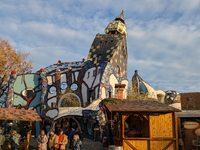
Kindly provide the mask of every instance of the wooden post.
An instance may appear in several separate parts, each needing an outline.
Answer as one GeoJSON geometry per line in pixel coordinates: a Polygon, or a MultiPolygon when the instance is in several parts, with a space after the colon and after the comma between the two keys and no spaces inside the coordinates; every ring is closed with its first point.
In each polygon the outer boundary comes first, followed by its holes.
{"type": "MultiPolygon", "coordinates": [[[[31,133],[31,129],[27,132],[27,138],[25,150],[28,150],[29,146],[30,138],[31,133]]],[[[32,122],[31,121],[29,122],[30,126],[31,127],[32,122]]]]}
{"type": "Polygon", "coordinates": [[[125,117],[127,116],[123,115],[122,116],[122,132],[121,130],[122,134],[121,138],[122,136],[122,142],[124,138],[124,127],[125,117]]]}
{"type": "Polygon", "coordinates": [[[177,150],[178,150],[178,145],[179,147],[178,143],[179,145],[178,140],[178,130],[177,126],[178,128],[177,121],[177,116],[175,111],[174,113],[173,111],[172,116],[173,122],[172,120],[173,126],[173,136],[176,140],[175,141],[174,149],[177,150]]]}
{"type": "MultiPolygon", "coordinates": [[[[151,133],[151,128],[150,115],[148,114],[149,128],[149,138],[151,139],[152,138],[151,133]]],[[[148,140],[149,148],[149,150],[153,149],[151,147],[152,142],[151,144],[151,140],[148,140]]]]}
{"type": "Polygon", "coordinates": [[[175,125],[175,129],[176,143],[176,150],[178,150],[179,146],[178,148],[179,144],[178,146],[179,143],[178,142],[178,131],[177,118],[177,114],[178,113],[174,112],[175,125]]]}
{"type": "Polygon", "coordinates": [[[111,112],[111,130],[112,128],[112,110],[111,112]]]}
{"type": "Polygon", "coordinates": [[[178,122],[178,135],[179,139],[182,139],[182,134],[181,123],[181,119],[179,118],[177,118],[178,122]]]}
{"type": "Polygon", "coordinates": [[[120,136],[119,135],[120,139],[120,143],[119,141],[120,145],[123,145],[122,133],[122,129],[123,119],[121,112],[120,114],[120,121],[121,119],[120,128],[120,134],[119,132],[120,136]]]}

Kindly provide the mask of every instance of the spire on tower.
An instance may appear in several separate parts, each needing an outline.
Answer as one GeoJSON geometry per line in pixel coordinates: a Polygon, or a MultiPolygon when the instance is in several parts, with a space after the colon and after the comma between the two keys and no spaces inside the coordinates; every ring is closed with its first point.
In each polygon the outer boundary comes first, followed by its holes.
{"type": "Polygon", "coordinates": [[[121,14],[115,18],[115,20],[110,22],[106,29],[105,28],[105,33],[108,34],[125,34],[127,38],[127,32],[126,28],[125,21],[123,14],[124,10],[122,10],[121,14]]]}
{"type": "Polygon", "coordinates": [[[124,10],[122,10],[121,14],[115,18],[115,20],[119,20],[123,23],[125,24],[125,20],[123,14],[124,10]]]}

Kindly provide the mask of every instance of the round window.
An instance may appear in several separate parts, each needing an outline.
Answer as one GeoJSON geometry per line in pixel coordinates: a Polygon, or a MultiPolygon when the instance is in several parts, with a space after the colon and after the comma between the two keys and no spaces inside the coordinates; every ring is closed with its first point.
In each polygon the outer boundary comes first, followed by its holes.
{"type": "Polygon", "coordinates": [[[50,93],[53,94],[56,92],[56,87],[55,86],[51,86],[49,90],[50,93]]]}
{"type": "Polygon", "coordinates": [[[66,82],[63,82],[63,84],[62,82],[60,86],[62,90],[65,90],[67,87],[68,86],[66,82]]]}
{"type": "Polygon", "coordinates": [[[34,97],[35,93],[33,89],[27,89],[23,91],[22,94],[23,96],[29,99],[30,98],[34,97]]]}
{"type": "Polygon", "coordinates": [[[78,89],[78,85],[75,83],[74,82],[71,86],[71,90],[74,91],[76,91],[78,89]]]}

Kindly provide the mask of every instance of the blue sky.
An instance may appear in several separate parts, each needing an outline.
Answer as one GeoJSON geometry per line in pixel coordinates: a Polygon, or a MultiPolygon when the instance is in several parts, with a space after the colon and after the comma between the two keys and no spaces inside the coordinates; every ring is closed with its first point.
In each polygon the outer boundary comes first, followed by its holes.
{"type": "Polygon", "coordinates": [[[124,16],[127,27],[128,35],[127,41],[128,47],[128,78],[131,79],[134,73],[134,70],[138,70],[140,76],[153,87],[164,91],[171,90],[175,90],[179,92],[200,92],[200,58],[199,60],[200,52],[200,0],[164,0],[166,1],[152,0],[101,0],[96,1],[92,0],[33,0],[0,0],[0,37],[10,41],[11,45],[18,50],[24,51],[29,53],[29,59],[33,60],[34,71],[55,63],[59,60],[63,62],[79,61],[87,57],[90,47],[97,33],[104,33],[104,30],[110,21],[114,20],[121,12],[124,8],[124,16]]]}

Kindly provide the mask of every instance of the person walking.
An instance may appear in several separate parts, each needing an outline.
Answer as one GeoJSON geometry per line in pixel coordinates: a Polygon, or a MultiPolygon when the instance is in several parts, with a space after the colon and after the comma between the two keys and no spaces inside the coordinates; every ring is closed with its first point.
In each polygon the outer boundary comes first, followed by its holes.
{"type": "Polygon", "coordinates": [[[10,142],[11,140],[11,150],[17,150],[17,146],[18,147],[21,135],[19,134],[14,130],[12,130],[11,133],[10,142]]]}
{"type": "Polygon", "coordinates": [[[45,131],[43,130],[41,130],[39,135],[37,139],[37,145],[38,143],[37,147],[38,145],[38,150],[47,150],[47,145],[48,139],[46,135],[45,136],[45,131]]]}
{"type": "Polygon", "coordinates": [[[0,150],[2,150],[2,147],[5,141],[5,135],[3,135],[3,130],[0,126],[0,150]]]}
{"type": "Polygon", "coordinates": [[[56,136],[54,142],[54,148],[57,150],[65,150],[65,147],[68,142],[68,137],[64,134],[62,129],[59,130],[59,135],[56,136]]]}
{"type": "Polygon", "coordinates": [[[77,134],[76,133],[73,137],[73,139],[72,150],[81,150],[82,143],[80,139],[79,140],[79,135],[77,134]]]}
{"type": "Polygon", "coordinates": [[[72,128],[69,134],[69,141],[70,139],[69,149],[73,148],[72,147],[73,137],[75,133],[75,129],[73,128],[72,128]]]}
{"type": "Polygon", "coordinates": [[[56,135],[54,134],[54,130],[50,130],[47,134],[48,141],[47,145],[47,149],[50,150],[54,150],[54,142],[56,135]]]}

